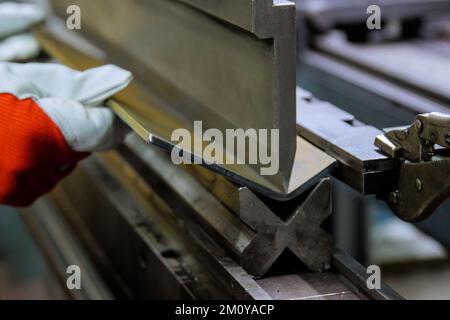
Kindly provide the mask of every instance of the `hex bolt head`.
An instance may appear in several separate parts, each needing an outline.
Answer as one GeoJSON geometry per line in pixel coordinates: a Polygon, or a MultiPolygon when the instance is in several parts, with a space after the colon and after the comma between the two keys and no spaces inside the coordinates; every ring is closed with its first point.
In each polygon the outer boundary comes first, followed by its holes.
{"type": "Polygon", "coordinates": [[[419,134],[422,131],[423,127],[422,121],[418,119],[417,119],[414,124],[415,128],[419,134]]]}
{"type": "Polygon", "coordinates": [[[420,178],[416,178],[415,182],[416,190],[419,192],[421,192],[423,188],[423,184],[421,179],[420,178]]]}

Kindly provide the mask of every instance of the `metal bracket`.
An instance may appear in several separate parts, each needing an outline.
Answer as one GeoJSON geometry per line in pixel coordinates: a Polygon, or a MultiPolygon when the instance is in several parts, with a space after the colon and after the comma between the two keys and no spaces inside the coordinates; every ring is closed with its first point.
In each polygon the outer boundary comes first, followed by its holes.
{"type": "Polygon", "coordinates": [[[424,162],[431,161],[435,153],[435,144],[444,148],[450,147],[450,115],[439,113],[419,114],[414,123],[409,127],[393,129],[376,138],[375,144],[383,152],[394,158],[403,158],[412,162],[424,162]]]}
{"type": "Polygon", "coordinates": [[[332,213],[331,190],[331,181],[328,177],[321,180],[295,208],[288,218],[283,220],[251,191],[245,187],[239,189],[240,212],[240,219],[254,230],[257,234],[243,252],[241,258],[243,268],[249,273],[257,277],[262,277],[275,262],[285,249],[289,249],[293,253],[309,268],[313,271],[321,272],[330,269],[333,245],[332,237],[321,228],[321,224],[332,213]]]}
{"type": "Polygon", "coordinates": [[[386,198],[392,210],[402,219],[410,222],[420,221],[430,216],[434,211],[450,194],[450,159],[448,155],[450,148],[450,115],[436,113],[418,115],[415,122],[411,126],[391,130],[376,138],[375,144],[381,151],[395,159],[398,163],[399,176],[397,186],[386,198]]]}
{"type": "Polygon", "coordinates": [[[415,222],[423,220],[430,216],[450,195],[450,159],[446,159],[440,161],[422,162],[416,163],[406,162],[401,165],[398,188],[398,190],[391,193],[389,205],[394,212],[403,220],[411,222],[415,222]]]}

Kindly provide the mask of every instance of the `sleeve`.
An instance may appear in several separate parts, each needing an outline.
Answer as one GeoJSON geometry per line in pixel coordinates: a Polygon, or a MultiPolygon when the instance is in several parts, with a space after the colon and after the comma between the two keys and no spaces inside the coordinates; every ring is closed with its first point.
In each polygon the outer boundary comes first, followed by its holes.
{"type": "Polygon", "coordinates": [[[0,94],[0,204],[16,206],[26,206],[31,204],[39,197],[52,190],[58,182],[72,171],[78,161],[86,157],[88,153],[75,152],[68,145],[60,129],[32,98],[22,99],[22,100],[11,94],[0,94]]]}

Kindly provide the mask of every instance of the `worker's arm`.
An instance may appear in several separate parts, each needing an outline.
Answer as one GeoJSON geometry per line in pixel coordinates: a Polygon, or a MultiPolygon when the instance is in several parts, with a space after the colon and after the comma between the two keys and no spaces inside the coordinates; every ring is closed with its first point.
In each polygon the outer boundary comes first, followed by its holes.
{"type": "MultiPolygon", "coordinates": [[[[127,86],[131,79],[130,73],[114,66],[106,66],[82,72],[77,72],[62,66],[53,64],[20,64],[0,62],[0,204],[23,206],[31,204],[35,199],[49,191],[65,176],[73,169],[77,162],[87,156],[90,152],[106,150],[115,146],[119,140],[114,114],[107,108],[102,107],[102,102],[127,86]]],[[[0,61],[19,61],[36,56],[40,50],[39,45],[29,32],[31,27],[45,19],[45,10],[38,6],[31,4],[1,2],[0,7],[0,61]]]]}
{"type": "Polygon", "coordinates": [[[48,192],[65,176],[74,168],[77,162],[87,156],[90,152],[106,150],[115,147],[120,139],[114,114],[107,108],[102,106],[103,101],[126,87],[131,80],[131,73],[114,66],[106,66],[82,72],[77,72],[62,66],[53,64],[24,64],[0,63],[0,204],[19,206],[29,205],[40,196],[48,192]]]}

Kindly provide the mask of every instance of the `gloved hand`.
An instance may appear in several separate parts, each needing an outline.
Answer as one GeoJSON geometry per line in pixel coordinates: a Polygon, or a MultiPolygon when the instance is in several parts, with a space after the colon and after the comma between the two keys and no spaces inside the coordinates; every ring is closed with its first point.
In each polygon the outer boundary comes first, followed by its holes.
{"type": "Polygon", "coordinates": [[[117,133],[117,125],[113,112],[101,105],[103,101],[126,87],[132,79],[131,73],[114,66],[109,65],[81,72],[74,71],[61,65],[51,64],[28,64],[0,63],[0,204],[19,206],[29,205],[40,196],[48,192],[65,176],[72,170],[77,162],[87,156],[90,152],[107,150],[114,147],[121,140],[117,133]]]}
{"type": "Polygon", "coordinates": [[[27,33],[30,28],[36,24],[44,20],[46,16],[45,10],[39,6],[32,4],[23,4],[8,2],[2,2],[0,5],[0,61],[23,61],[33,58],[38,55],[40,51],[40,47],[38,43],[31,34],[27,33]]]}

